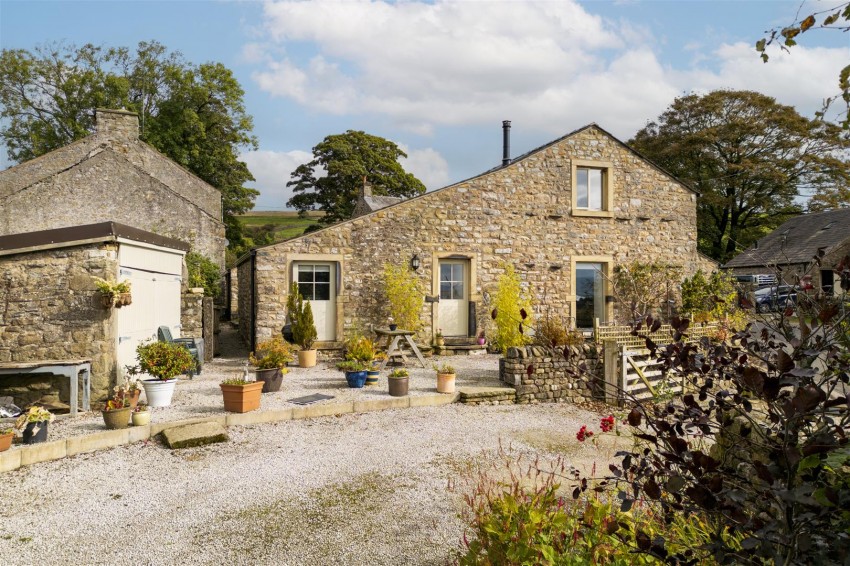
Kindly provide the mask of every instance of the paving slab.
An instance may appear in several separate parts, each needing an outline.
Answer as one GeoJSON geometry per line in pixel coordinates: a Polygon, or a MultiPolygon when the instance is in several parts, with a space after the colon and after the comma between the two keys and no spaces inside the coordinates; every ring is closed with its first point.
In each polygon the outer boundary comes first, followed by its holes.
{"type": "Polygon", "coordinates": [[[67,456],[115,447],[127,443],[129,435],[129,429],[116,429],[67,439],[66,454],[67,456]]]}
{"type": "Polygon", "coordinates": [[[230,440],[223,425],[217,422],[201,422],[193,424],[169,428],[163,431],[162,435],[167,445],[172,449],[195,447],[230,440]]]}
{"type": "Polygon", "coordinates": [[[17,448],[10,448],[10,449],[0,453],[0,473],[17,469],[21,466],[21,451],[17,448]]]}

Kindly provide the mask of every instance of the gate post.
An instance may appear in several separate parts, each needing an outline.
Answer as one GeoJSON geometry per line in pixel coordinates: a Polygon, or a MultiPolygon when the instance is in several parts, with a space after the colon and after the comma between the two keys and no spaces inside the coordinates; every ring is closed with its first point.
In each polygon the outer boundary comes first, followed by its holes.
{"type": "Polygon", "coordinates": [[[614,405],[619,405],[620,398],[618,362],[619,354],[619,348],[616,340],[606,340],[603,344],[603,362],[605,385],[605,399],[606,403],[614,405]]]}

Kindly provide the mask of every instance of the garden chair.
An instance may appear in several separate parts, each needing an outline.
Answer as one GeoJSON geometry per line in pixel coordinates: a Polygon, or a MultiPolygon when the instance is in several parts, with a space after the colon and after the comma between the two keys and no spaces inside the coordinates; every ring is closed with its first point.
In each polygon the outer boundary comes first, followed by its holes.
{"type": "Polygon", "coordinates": [[[196,361],[196,366],[195,371],[190,373],[190,378],[195,374],[200,374],[202,370],[204,355],[204,342],[203,338],[173,338],[169,326],[160,326],[157,332],[159,341],[180,344],[185,346],[196,361]]]}

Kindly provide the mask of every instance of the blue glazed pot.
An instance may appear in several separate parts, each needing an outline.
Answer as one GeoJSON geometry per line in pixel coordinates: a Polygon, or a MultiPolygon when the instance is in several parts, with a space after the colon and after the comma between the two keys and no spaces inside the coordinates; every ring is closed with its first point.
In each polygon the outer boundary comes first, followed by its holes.
{"type": "Polygon", "coordinates": [[[345,372],[346,377],[349,387],[354,388],[360,388],[364,387],[367,377],[367,371],[363,371],[353,372],[345,372]]]}

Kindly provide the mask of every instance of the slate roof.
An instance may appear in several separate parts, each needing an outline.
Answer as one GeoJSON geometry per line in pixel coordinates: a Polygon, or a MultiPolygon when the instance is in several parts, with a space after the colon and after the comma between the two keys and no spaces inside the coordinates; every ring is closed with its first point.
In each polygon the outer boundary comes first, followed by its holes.
{"type": "Polygon", "coordinates": [[[723,268],[752,267],[773,265],[808,264],[822,247],[827,255],[834,248],[850,240],[850,208],[803,215],[788,220],[771,233],[758,241],[756,245],[746,250],[725,264],[723,268]]]}
{"type": "Polygon", "coordinates": [[[373,212],[400,202],[405,199],[399,197],[385,196],[365,196],[361,197],[366,206],[373,212]]]}

